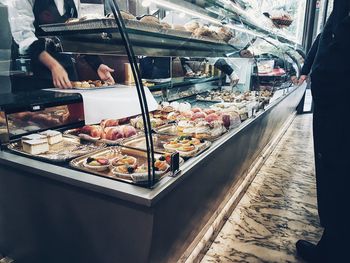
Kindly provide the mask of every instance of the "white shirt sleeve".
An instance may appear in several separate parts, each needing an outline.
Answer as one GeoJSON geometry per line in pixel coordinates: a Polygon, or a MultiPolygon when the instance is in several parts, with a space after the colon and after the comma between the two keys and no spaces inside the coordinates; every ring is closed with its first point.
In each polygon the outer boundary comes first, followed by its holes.
{"type": "MultiPolygon", "coordinates": [[[[9,21],[11,29],[12,35],[15,41],[19,46],[19,50],[20,54],[27,54],[29,48],[34,41],[38,40],[35,34],[35,30],[34,23],[35,17],[33,12],[33,8],[35,0],[14,0],[8,1],[9,17],[9,21]]],[[[60,14],[63,15],[65,11],[63,6],[64,0],[55,0],[58,9],[60,14]]],[[[79,14],[80,14],[80,0],[74,0],[79,14]]]]}
{"type": "Polygon", "coordinates": [[[34,15],[33,10],[34,0],[14,0],[8,2],[9,18],[9,22],[11,29],[12,35],[15,41],[19,46],[19,50],[20,54],[26,54],[31,44],[38,39],[35,35],[34,19],[34,15]]]}

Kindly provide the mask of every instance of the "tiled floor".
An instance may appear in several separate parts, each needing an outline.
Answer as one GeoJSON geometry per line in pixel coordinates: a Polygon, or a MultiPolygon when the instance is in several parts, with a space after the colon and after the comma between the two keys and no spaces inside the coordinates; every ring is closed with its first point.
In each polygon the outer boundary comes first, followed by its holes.
{"type": "Polygon", "coordinates": [[[296,256],[295,243],[298,239],[303,238],[315,242],[321,237],[322,230],[319,226],[316,203],[316,195],[313,156],[312,129],[312,114],[305,114],[297,117],[261,170],[258,174],[246,193],[203,258],[202,262],[303,262],[296,256]]]}

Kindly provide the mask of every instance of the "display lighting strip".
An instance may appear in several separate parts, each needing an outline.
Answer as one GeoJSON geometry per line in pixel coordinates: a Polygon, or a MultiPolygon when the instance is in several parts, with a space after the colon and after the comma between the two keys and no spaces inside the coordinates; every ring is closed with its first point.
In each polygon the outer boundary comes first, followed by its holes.
{"type": "MultiPolygon", "coordinates": [[[[203,19],[216,25],[218,25],[223,26],[222,22],[217,19],[211,17],[195,11],[183,7],[177,4],[168,1],[160,0],[145,0],[146,4],[153,3],[159,6],[160,6],[173,10],[184,13],[188,15],[203,19]]],[[[264,35],[241,27],[239,26],[229,24],[225,24],[225,27],[245,33],[255,36],[261,37],[265,37],[264,35]]]]}

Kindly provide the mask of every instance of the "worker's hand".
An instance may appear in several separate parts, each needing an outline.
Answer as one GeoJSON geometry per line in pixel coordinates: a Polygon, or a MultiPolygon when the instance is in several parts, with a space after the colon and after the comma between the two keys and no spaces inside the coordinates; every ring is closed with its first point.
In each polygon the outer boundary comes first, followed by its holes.
{"type": "Polygon", "coordinates": [[[70,81],[67,73],[65,69],[58,63],[51,68],[51,72],[54,86],[55,86],[55,88],[63,89],[67,89],[72,88],[72,85],[70,81]]]}
{"type": "Polygon", "coordinates": [[[238,83],[239,82],[239,78],[237,74],[234,72],[229,76],[230,82],[231,87],[235,87],[238,83]]]}
{"type": "Polygon", "coordinates": [[[306,75],[301,75],[298,81],[298,85],[302,85],[303,84],[306,79],[307,81],[308,76],[306,75]]]}
{"type": "Polygon", "coordinates": [[[253,54],[248,49],[244,49],[239,52],[241,53],[239,53],[242,58],[253,58],[253,54]]]}
{"type": "Polygon", "coordinates": [[[297,85],[298,83],[298,78],[295,76],[291,76],[291,80],[294,85],[297,85]]]}
{"type": "Polygon", "coordinates": [[[105,64],[101,64],[98,69],[97,71],[99,78],[103,81],[107,82],[111,84],[115,84],[115,81],[111,74],[111,73],[115,71],[106,65],[105,64]]]}

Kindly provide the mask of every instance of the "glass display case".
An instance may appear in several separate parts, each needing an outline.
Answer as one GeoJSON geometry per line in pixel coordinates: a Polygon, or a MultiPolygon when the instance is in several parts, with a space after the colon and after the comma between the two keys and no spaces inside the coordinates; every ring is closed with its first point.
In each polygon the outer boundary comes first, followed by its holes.
{"type": "MultiPolygon", "coordinates": [[[[253,28],[243,13],[239,13],[240,8],[248,10],[248,3],[235,4],[224,1],[158,1],[141,0],[133,2],[107,1],[94,7],[82,4],[80,16],[60,23],[44,23],[39,25],[39,37],[45,41],[48,51],[73,60],[72,70],[75,74],[72,80],[72,92],[113,88],[117,90],[122,87],[132,89],[136,87],[142,115],[127,114],[128,108],[116,109],[124,112],[124,118],[104,118],[95,123],[89,123],[84,126],[83,109],[63,105],[58,108],[15,113],[6,115],[6,122],[10,141],[21,138],[30,133],[37,133],[47,129],[66,128],[62,133],[88,141],[104,143],[118,153],[113,154],[104,152],[97,156],[90,156],[71,162],[73,168],[120,180],[152,187],[165,175],[177,174],[180,164],[208,149],[213,142],[225,134],[239,127],[240,123],[254,117],[271,103],[288,94],[293,85],[292,81],[297,77],[302,58],[296,58],[293,45],[281,43],[278,36],[273,34],[263,35],[260,28],[253,28]],[[95,60],[113,67],[114,85],[97,80],[98,76],[92,70],[95,60]],[[145,93],[148,88],[159,104],[158,109],[150,111],[145,93]],[[126,160],[119,160],[123,154],[119,153],[123,146],[146,152],[125,154],[126,160]],[[69,121],[83,123],[78,129],[67,129],[69,121]],[[172,128],[157,130],[169,124],[172,128]],[[75,119],[72,112],[80,112],[75,119]],[[155,157],[155,144],[157,152],[162,154],[155,157]],[[148,158],[141,157],[138,164],[138,157],[145,154],[148,158]],[[159,138],[159,134],[168,136],[159,138]]],[[[262,10],[266,2],[253,10],[262,10]]],[[[70,69],[68,65],[67,70],[71,78],[70,69]]]]}
{"type": "MultiPolygon", "coordinates": [[[[71,89],[56,89],[51,77],[40,78],[39,66],[28,53],[13,58],[11,72],[12,89],[18,91],[0,97],[0,200],[12,200],[0,203],[3,215],[0,227],[0,251],[15,251],[10,256],[19,262],[63,262],[68,258],[80,262],[176,262],[222,206],[228,194],[240,196],[241,183],[251,181],[248,172],[279,137],[289,124],[304,93],[306,85],[293,84],[303,61],[297,49],[298,45],[280,33],[282,29],[271,29],[272,20],[263,15],[258,20],[241,1],[185,1],[181,0],[93,1],[82,1],[77,11],[69,9],[79,17],[37,25],[37,36],[48,52],[63,64],[69,78],[66,84],[71,89]],[[101,74],[101,66],[112,75],[101,74]]],[[[10,21],[18,26],[25,25],[24,18],[12,15],[10,21]]],[[[28,1],[6,1],[8,5],[28,1]]]]}

